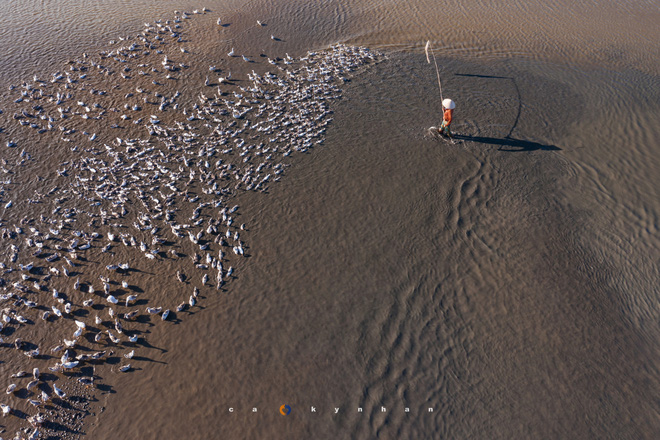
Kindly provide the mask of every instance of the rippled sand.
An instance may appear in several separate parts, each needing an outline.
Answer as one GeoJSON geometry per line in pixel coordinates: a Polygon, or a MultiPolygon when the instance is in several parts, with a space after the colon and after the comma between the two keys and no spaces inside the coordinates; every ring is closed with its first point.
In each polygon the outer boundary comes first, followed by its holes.
{"type": "MultiPolygon", "coordinates": [[[[26,238],[47,243],[20,219],[67,215],[66,207],[77,206],[80,228],[62,227],[66,249],[90,242],[71,266],[58,259],[59,274],[28,273],[49,289],[43,303],[51,302],[52,286],[74,299],[74,317],[89,321],[75,354],[108,350],[110,361],[65,374],[47,371],[61,356],[48,351],[77,328],[70,318],[41,324],[40,313],[9,298],[0,375],[20,387],[4,400],[16,410],[1,421],[8,438],[33,414],[58,409],[41,429],[57,435],[109,438],[120,431],[124,437],[323,438],[532,438],[655,438],[660,431],[658,416],[658,199],[658,9],[647,2],[569,5],[563,3],[488,5],[477,2],[436,4],[363,1],[358,3],[206,5],[210,10],[187,19],[186,43],[168,46],[173,62],[191,65],[174,72],[177,87],[162,86],[168,104],[161,122],[148,124],[152,111],[123,109],[146,93],[126,98],[125,83],[158,94],[163,54],[158,54],[158,76],[128,60],[134,78],[99,80],[85,106],[72,104],[75,133],[38,133],[49,121],[23,115],[13,120],[14,108],[57,115],[56,107],[34,110],[32,102],[14,103],[23,80],[31,84],[69,66],[62,61],[132,44],[119,39],[190,5],[163,5],[132,11],[120,2],[107,5],[108,20],[83,19],[71,24],[72,4],[64,3],[53,21],[67,26],[58,42],[31,25],[26,37],[9,25],[3,33],[16,39],[4,56],[21,62],[4,63],[7,81],[20,87],[4,91],[2,147],[6,179],[3,219],[6,261],[11,259],[11,244],[20,245],[18,265],[46,259],[46,255],[32,257],[26,238]],[[276,71],[269,58],[293,70],[306,62],[285,65],[286,53],[295,59],[338,42],[384,50],[384,55],[341,82],[323,110],[328,122],[311,150],[281,157],[282,178],[259,187],[251,180],[225,194],[228,210],[238,204],[227,245],[239,231],[248,259],[226,246],[222,274],[235,267],[218,292],[214,277],[202,285],[202,273],[186,255],[203,254],[185,233],[153,246],[176,250],[150,261],[138,247],[151,230],[133,231],[137,246],[125,246],[119,233],[108,254],[100,252],[116,220],[95,224],[86,213],[118,207],[91,207],[75,194],[57,202],[68,178],[57,173],[69,161],[69,177],[93,178],[117,149],[150,159],[143,178],[153,179],[160,165],[177,177],[182,192],[193,168],[197,179],[205,174],[204,158],[173,162],[185,144],[168,146],[167,137],[178,133],[172,116],[194,106],[228,113],[201,116],[234,119],[229,104],[215,105],[204,79],[233,75],[225,100],[247,99],[248,72],[276,71]],[[104,315],[99,330],[116,332],[106,306],[83,314],[85,294],[71,287],[77,278],[104,305],[103,280],[105,276],[111,293],[122,299],[137,291],[141,316],[121,337],[138,334],[138,343],[94,343],[94,312],[104,315]],[[435,71],[426,62],[422,46],[430,37],[438,59],[444,94],[456,100],[456,146],[426,136],[426,128],[438,123],[439,102],[435,71]],[[151,125],[159,142],[117,145],[111,123],[132,125],[123,139],[153,138],[142,125],[151,125]],[[59,383],[69,396],[36,409],[27,402],[59,383]],[[175,307],[188,299],[200,287],[196,306],[175,314],[175,307]],[[173,310],[167,322],[147,313],[146,306],[173,310]],[[27,392],[33,364],[41,368],[41,382],[27,392]],[[108,271],[105,265],[126,262],[139,271],[108,271]],[[79,376],[96,378],[94,389],[75,382],[79,376]],[[226,56],[232,46],[254,63],[226,56]],[[42,353],[34,360],[22,355],[34,349],[39,344],[42,353]],[[28,342],[20,351],[12,347],[17,336],[28,342]],[[293,409],[287,417],[278,410],[285,403],[293,409]],[[19,324],[16,316],[26,316],[34,323],[19,324]],[[22,368],[30,377],[9,377],[22,368]],[[65,267],[81,273],[65,278],[65,267]],[[82,120],[84,112],[104,119],[82,120]],[[41,126],[19,126],[21,119],[41,126]],[[130,362],[127,374],[116,370],[130,362]],[[187,273],[182,285],[176,271],[187,273]]],[[[126,223],[153,226],[136,214],[168,202],[150,183],[135,181],[138,208],[127,205],[126,223]]],[[[187,196],[177,196],[177,223],[194,222],[195,208],[213,183],[200,180],[187,196]]],[[[227,129],[269,137],[258,129],[274,123],[255,109],[227,129]]],[[[197,147],[226,135],[184,118],[180,122],[199,125],[197,147]]],[[[204,229],[222,219],[212,207],[203,207],[204,229]]],[[[157,113],[162,97],[153,96],[154,103],[139,103],[157,113]]],[[[2,275],[13,284],[20,271],[2,275]]],[[[79,17],[98,14],[86,8],[79,17]]],[[[31,11],[12,10],[17,18],[31,11]]]]}

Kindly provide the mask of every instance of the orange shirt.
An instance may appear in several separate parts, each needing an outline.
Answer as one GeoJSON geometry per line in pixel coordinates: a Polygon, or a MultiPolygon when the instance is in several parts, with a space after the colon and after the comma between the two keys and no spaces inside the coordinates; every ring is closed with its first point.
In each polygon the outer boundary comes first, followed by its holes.
{"type": "Polygon", "coordinates": [[[452,117],[453,111],[452,109],[444,109],[443,116],[443,122],[446,122],[446,125],[450,125],[452,121],[452,117]]]}

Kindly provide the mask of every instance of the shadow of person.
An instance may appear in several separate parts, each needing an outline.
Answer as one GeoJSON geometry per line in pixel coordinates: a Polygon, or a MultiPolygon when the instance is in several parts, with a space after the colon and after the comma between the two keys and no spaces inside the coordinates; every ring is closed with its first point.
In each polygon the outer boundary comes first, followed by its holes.
{"type": "Polygon", "coordinates": [[[492,79],[499,80],[501,79],[510,81],[516,94],[518,103],[515,117],[511,126],[507,134],[502,138],[497,138],[455,135],[456,139],[494,145],[499,145],[498,151],[517,152],[534,151],[538,150],[549,151],[559,151],[562,149],[554,145],[548,145],[520,139],[516,139],[511,136],[519,123],[522,113],[522,95],[515,77],[477,74],[457,73],[456,76],[472,78],[492,79]]]}
{"type": "Polygon", "coordinates": [[[553,145],[544,144],[532,141],[517,139],[509,137],[501,138],[497,138],[478,136],[471,136],[454,134],[454,138],[462,140],[494,145],[499,145],[498,151],[517,152],[534,151],[538,150],[549,151],[561,151],[561,148],[553,145]]]}

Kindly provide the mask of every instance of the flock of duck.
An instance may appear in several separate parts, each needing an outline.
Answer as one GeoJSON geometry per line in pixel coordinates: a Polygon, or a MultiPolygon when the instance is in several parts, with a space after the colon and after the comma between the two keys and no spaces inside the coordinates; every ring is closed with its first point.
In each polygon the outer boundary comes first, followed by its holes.
{"type": "MultiPolygon", "coordinates": [[[[303,152],[323,142],[327,125],[332,121],[330,103],[341,95],[340,85],[362,67],[378,59],[378,54],[364,48],[339,45],[298,58],[287,56],[256,62],[232,48],[222,68],[199,65],[190,46],[193,33],[187,33],[194,15],[210,16],[208,8],[190,13],[176,12],[173,19],[147,24],[139,36],[110,41],[110,47],[95,56],[84,54],[49,76],[10,87],[11,99],[1,107],[4,119],[0,192],[0,233],[3,243],[0,258],[0,345],[6,393],[0,404],[6,426],[17,426],[15,438],[39,438],[45,434],[70,435],[53,429],[65,420],[63,404],[81,385],[93,393],[95,382],[110,380],[107,374],[131,372],[134,353],[145,341],[148,326],[180,320],[211,292],[222,292],[242,259],[251,252],[243,237],[248,228],[240,220],[241,208],[236,204],[241,191],[264,191],[282,176],[291,152],[303,152]],[[166,283],[166,288],[150,289],[156,283],[166,283]]],[[[213,16],[212,27],[223,22],[213,16]]]]}

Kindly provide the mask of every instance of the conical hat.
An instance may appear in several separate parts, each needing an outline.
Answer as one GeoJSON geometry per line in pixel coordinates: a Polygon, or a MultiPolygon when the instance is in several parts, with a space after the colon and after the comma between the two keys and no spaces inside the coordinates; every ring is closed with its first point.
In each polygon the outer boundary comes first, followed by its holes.
{"type": "Polygon", "coordinates": [[[443,107],[449,109],[454,109],[456,106],[453,100],[452,100],[448,98],[446,100],[445,98],[442,102],[443,107]]]}

